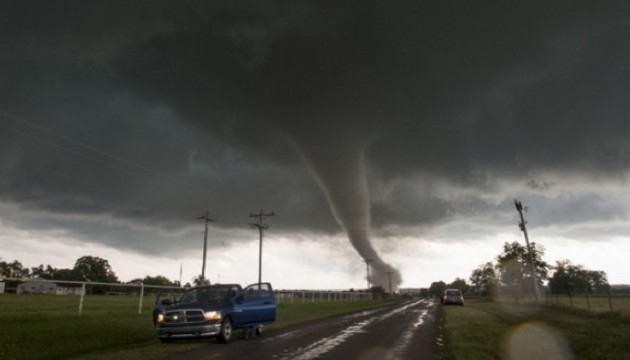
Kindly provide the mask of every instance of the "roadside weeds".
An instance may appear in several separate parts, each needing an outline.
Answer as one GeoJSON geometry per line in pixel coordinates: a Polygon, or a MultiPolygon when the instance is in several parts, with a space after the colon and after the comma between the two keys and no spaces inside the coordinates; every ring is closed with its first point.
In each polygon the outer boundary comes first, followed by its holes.
{"type": "Polygon", "coordinates": [[[597,313],[558,306],[493,302],[486,299],[469,299],[464,307],[443,306],[440,310],[442,314],[442,324],[445,344],[442,359],[508,359],[529,358],[552,359],[624,359],[630,351],[630,319],[617,313],[597,313]]]}

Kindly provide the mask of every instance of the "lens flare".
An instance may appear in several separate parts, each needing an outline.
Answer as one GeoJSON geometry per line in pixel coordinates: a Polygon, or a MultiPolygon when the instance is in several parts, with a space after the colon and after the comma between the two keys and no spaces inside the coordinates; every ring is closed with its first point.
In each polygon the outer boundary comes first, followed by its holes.
{"type": "Polygon", "coordinates": [[[532,321],[534,322],[525,322],[515,326],[510,329],[505,336],[503,343],[503,359],[512,360],[547,359],[548,360],[564,360],[575,359],[563,335],[548,325],[542,322],[532,321]]]}

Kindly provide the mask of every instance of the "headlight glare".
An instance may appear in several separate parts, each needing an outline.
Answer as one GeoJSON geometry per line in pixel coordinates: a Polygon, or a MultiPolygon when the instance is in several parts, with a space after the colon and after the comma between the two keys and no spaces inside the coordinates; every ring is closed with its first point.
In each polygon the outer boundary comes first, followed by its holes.
{"type": "Polygon", "coordinates": [[[204,318],[207,320],[221,320],[221,316],[220,312],[214,311],[206,311],[208,312],[204,312],[204,318]]]}

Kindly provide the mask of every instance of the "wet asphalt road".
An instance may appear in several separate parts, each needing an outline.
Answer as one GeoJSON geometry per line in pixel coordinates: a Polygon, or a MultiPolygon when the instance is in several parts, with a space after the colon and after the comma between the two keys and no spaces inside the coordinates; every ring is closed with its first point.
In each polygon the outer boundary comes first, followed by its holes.
{"type": "Polygon", "coordinates": [[[212,340],[208,340],[208,346],[194,351],[179,354],[166,358],[170,360],[207,359],[237,359],[241,360],[254,359],[295,360],[325,359],[329,360],[342,359],[380,360],[435,359],[438,316],[437,306],[431,300],[419,300],[397,306],[365,311],[294,327],[285,330],[262,335],[252,340],[243,340],[241,331],[236,332],[236,337],[229,345],[219,344],[212,340]]]}

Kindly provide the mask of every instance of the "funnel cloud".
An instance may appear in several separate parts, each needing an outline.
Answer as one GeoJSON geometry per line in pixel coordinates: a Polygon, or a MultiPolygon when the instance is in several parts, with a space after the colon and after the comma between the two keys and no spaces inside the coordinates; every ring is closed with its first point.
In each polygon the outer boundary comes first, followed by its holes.
{"type": "Polygon", "coordinates": [[[384,262],[370,242],[371,204],[367,181],[365,163],[365,148],[359,144],[354,144],[351,138],[338,135],[329,137],[327,142],[320,142],[317,138],[312,136],[296,140],[296,144],[323,191],[328,201],[332,212],[339,225],[345,230],[352,245],[364,261],[368,261],[371,269],[369,281],[372,286],[380,286],[388,291],[390,286],[394,292],[402,281],[400,272],[384,262]]]}

